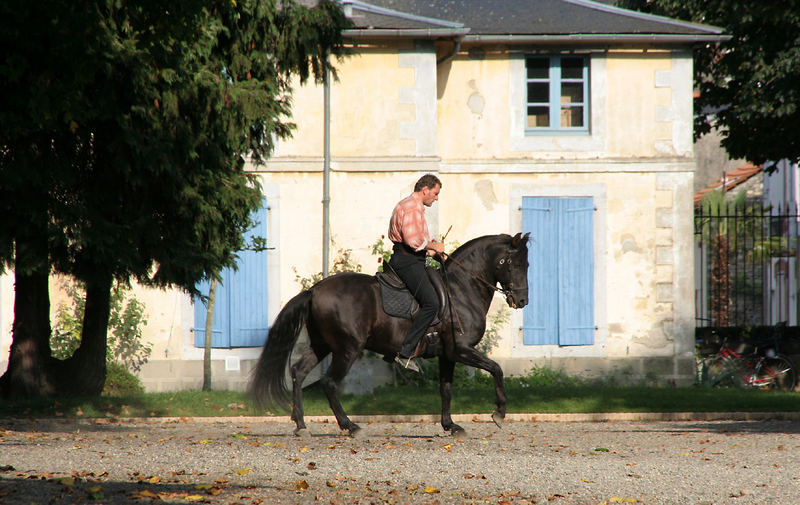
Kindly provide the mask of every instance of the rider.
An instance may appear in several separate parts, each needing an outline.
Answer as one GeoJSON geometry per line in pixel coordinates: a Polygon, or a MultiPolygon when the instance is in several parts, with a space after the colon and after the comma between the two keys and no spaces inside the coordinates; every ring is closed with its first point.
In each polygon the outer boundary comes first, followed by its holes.
{"type": "Polygon", "coordinates": [[[434,174],[425,174],[415,184],[413,193],[398,203],[393,210],[389,226],[388,237],[393,243],[393,253],[388,264],[404,282],[412,294],[419,303],[420,309],[413,321],[405,337],[399,354],[394,360],[403,366],[416,372],[420,371],[416,363],[414,352],[419,341],[435,317],[439,309],[439,300],[425,270],[425,255],[443,254],[444,250],[443,243],[432,240],[429,234],[423,207],[430,207],[438,198],[442,185],[440,180],[434,174]]]}

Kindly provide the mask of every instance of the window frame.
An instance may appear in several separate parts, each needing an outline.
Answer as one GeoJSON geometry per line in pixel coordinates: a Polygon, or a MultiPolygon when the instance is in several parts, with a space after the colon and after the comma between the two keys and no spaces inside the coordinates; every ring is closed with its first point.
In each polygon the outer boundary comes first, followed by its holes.
{"type": "Polygon", "coordinates": [[[523,117],[524,121],[525,135],[591,135],[591,85],[590,76],[591,56],[581,54],[531,54],[524,57],[524,89],[525,97],[523,117]],[[563,83],[579,83],[583,85],[582,102],[572,102],[573,105],[582,106],[582,126],[578,127],[561,126],[561,113],[563,105],[560,97],[563,83]],[[528,111],[530,107],[548,107],[549,117],[549,126],[537,127],[528,126],[528,111]],[[562,62],[564,58],[582,59],[582,76],[578,78],[562,78],[562,62]],[[529,94],[529,84],[548,83],[548,102],[531,101],[529,94]],[[531,78],[528,71],[528,62],[534,60],[546,60],[548,64],[548,74],[546,78],[535,77],[531,78]]]}

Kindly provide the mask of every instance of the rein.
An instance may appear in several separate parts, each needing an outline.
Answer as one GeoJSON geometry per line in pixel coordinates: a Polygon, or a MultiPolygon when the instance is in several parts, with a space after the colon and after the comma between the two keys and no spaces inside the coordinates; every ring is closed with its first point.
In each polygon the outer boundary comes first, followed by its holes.
{"type": "Polygon", "coordinates": [[[476,279],[484,284],[491,289],[504,295],[508,296],[513,293],[514,290],[508,290],[504,288],[499,288],[494,284],[487,281],[482,277],[478,274],[474,272],[452,256],[444,252],[440,254],[444,257],[445,256],[463,269],[476,279]]]}

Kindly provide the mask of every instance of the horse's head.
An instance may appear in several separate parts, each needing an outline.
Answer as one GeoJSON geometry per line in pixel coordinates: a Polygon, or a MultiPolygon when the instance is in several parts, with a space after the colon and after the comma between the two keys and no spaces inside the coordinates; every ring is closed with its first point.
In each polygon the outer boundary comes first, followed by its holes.
{"type": "Polygon", "coordinates": [[[528,249],[527,245],[529,233],[524,234],[518,233],[511,239],[510,247],[498,258],[496,266],[496,277],[503,289],[508,304],[513,308],[522,308],[528,304],[528,283],[527,279],[528,261],[528,249]]]}

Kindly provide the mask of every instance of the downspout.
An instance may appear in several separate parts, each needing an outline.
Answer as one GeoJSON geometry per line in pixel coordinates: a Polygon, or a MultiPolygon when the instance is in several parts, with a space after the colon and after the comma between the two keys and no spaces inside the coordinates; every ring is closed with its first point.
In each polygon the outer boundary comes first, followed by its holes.
{"type": "Polygon", "coordinates": [[[328,58],[326,54],[325,61],[326,66],[324,76],[324,143],[323,166],[323,242],[322,253],[323,257],[322,266],[322,272],[323,278],[327,278],[329,270],[330,225],[330,161],[331,161],[330,148],[330,70],[328,66],[328,58]]]}
{"type": "Polygon", "coordinates": [[[453,39],[453,49],[447,54],[437,60],[436,64],[438,66],[451,60],[459,51],[461,47],[461,43],[463,39],[463,35],[462,37],[457,37],[453,39]]]}

